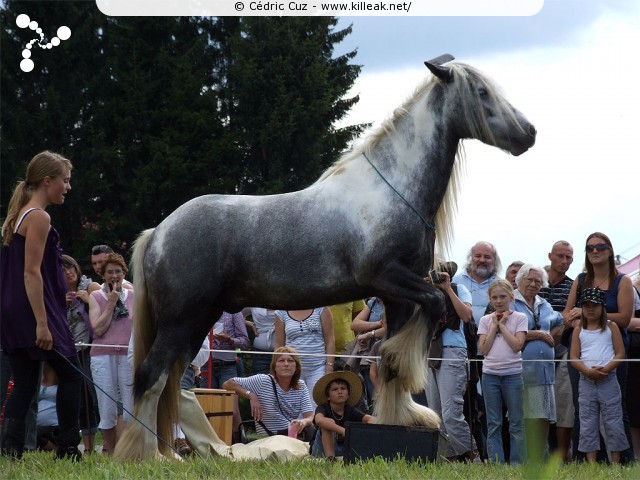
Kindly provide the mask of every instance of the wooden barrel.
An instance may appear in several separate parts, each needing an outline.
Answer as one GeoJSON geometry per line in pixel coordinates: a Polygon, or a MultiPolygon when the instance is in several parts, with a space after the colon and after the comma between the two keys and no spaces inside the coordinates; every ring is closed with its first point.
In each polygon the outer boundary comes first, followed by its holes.
{"type": "Polygon", "coordinates": [[[233,427],[232,422],[233,414],[234,392],[220,389],[193,388],[192,390],[195,394],[198,401],[213,428],[216,432],[220,439],[228,445],[232,444],[232,435],[233,427]]]}

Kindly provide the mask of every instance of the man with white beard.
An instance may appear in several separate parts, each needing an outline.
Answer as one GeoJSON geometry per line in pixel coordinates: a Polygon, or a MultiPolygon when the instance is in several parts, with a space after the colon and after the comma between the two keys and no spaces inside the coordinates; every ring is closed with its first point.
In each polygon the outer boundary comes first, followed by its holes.
{"type": "Polygon", "coordinates": [[[488,288],[491,283],[499,278],[497,274],[501,269],[501,262],[494,245],[486,241],[479,241],[469,251],[464,269],[455,276],[451,282],[463,285],[471,292],[472,298],[473,318],[478,325],[481,318],[484,314],[489,303],[488,292],[488,288]]]}
{"type": "MultiPolygon", "coordinates": [[[[469,359],[478,360],[483,356],[478,355],[477,348],[473,348],[473,344],[477,344],[477,327],[489,304],[488,289],[492,282],[499,278],[497,272],[501,270],[501,262],[494,245],[486,241],[479,241],[469,251],[464,268],[455,275],[452,282],[467,288],[471,294],[472,298],[473,321],[465,325],[465,336],[467,340],[469,359]]],[[[465,411],[466,419],[472,429],[477,446],[483,459],[486,459],[486,437],[487,433],[486,420],[486,415],[479,416],[479,399],[476,394],[481,394],[478,374],[481,370],[481,365],[475,362],[470,370],[470,377],[465,396],[465,411]]],[[[508,424],[503,419],[503,425],[508,424]]],[[[506,440],[505,446],[510,445],[506,440]]]]}

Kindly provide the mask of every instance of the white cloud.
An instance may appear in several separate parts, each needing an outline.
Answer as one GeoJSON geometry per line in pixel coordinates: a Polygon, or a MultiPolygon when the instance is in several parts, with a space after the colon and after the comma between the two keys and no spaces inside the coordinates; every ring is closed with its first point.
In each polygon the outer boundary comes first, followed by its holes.
{"type": "MultiPolygon", "coordinates": [[[[451,257],[461,263],[471,245],[481,238],[495,243],[505,266],[516,259],[541,265],[548,263],[547,254],[554,241],[565,238],[574,245],[576,258],[569,274],[574,276],[581,270],[583,261],[582,247],[587,235],[594,231],[602,231],[610,236],[617,253],[629,258],[640,251],[640,229],[637,224],[640,198],[637,140],[640,130],[640,19],[640,10],[633,15],[620,16],[614,13],[607,13],[576,37],[573,44],[470,59],[459,59],[482,69],[503,87],[510,101],[536,125],[539,133],[536,147],[517,158],[474,141],[467,144],[467,174],[463,183],[451,257]]],[[[369,73],[364,68],[351,93],[360,93],[360,101],[343,124],[371,122],[378,124],[400,105],[428,72],[420,66],[414,69],[369,73]]]]}

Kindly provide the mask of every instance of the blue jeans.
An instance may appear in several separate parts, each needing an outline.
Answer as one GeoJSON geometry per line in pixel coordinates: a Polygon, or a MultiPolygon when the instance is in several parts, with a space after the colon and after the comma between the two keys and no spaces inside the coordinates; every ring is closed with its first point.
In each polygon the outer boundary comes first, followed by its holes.
{"type": "Polygon", "coordinates": [[[271,355],[257,354],[252,357],[253,364],[252,362],[252,376],[260,373],[265,374],[269,374],[272,357],[271,355]]]}
{"type": "Polygon", "coordinates": [[[364,380],[365,384],[367,401],[367,405],[369,409],[369,413],[373,411],[373,403],[375,391],[375,388],[371,380],[370,375],[370,366],[368,365],[365,367],[361,368],[360,372],[364,380]]]}
{"type": "Polygon", "coordinates": [[[191,367],[187,367],[181,379],[180,389],[189,390],[195,387],[195,371],[191,367]]]}
{"type": "Polygon", "coordinates": [[[489,461],[494,461],[498,463],[505,463],[501,431],[502,425],[502,407],[504,399],[509,420],[510,446],[510,464],[523,463],[525,453],[524,434],[523,389],[522,374],[499,376],[484,372],[482,378],[482,388],[485,405],[488,432],[487,437],[487,451],[489,461]]]}
{"type": "Polygon", "coordinates": [[[234,365],[226,365],[219,367],[212,367],[211,377],[212,381],[211,388],[216,389],[221,389],[224,382],[228,380],[237,376],[237,371],[235,363],[234,365]]]}
{"type": "MultiPolygon", "coordinates": [[[[322,430],[318,427],[316,433],[311,449],[312,456],[321,458],[325,458],[324,448],[322,444],[322,436],[321,434],[322,430]]],[[[344,443],[339,443],[335,442],[335,456],[337,457],[344,456],[346,451],[344,443]]],[[[336,434],[332,432],[326,432],[333,435],[335,439],[336,434]]]]}

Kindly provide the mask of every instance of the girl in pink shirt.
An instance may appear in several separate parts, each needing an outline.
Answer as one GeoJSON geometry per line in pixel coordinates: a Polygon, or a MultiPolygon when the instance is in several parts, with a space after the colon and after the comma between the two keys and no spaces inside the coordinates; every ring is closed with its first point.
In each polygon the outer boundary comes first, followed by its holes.
{"type": "Polygon", "coordinates": [[[502,439],[502,403],[504,399],[508,411],[510,439],[510,463],[522,463],[524,459],[524,434],[523,389],[521,350],[524,344],[529,322],[523,313],[511,311],[509,307],[514,298],[513,288],[509,282],[503,279],[498,279],[489,286],[488,292],[490,303],[496,311],[482,317],[478,326],[479,344],[479,351],[484,355],[482,381],[482,392],[484,398],[488,430],[487,441],[487,450],[489,461],[505,463],[502,439]]]}

